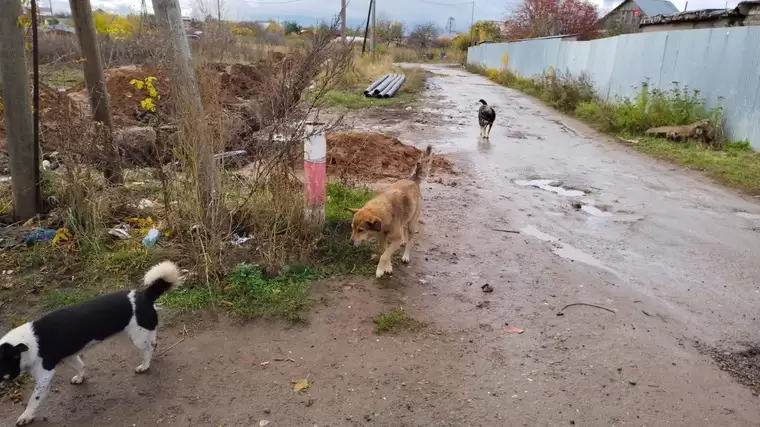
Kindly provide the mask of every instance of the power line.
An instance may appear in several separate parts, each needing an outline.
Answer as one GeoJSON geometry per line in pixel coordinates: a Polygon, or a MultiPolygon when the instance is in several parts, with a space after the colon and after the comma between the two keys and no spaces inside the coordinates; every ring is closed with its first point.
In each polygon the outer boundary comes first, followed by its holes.
{"type": "Polygon", "coordinates": [[[455,6],[468,5],[473,3],[474,2],[470,1],[455,3],[445,3],[428,0],[415,0],[422,3],[423,3],[439,5],[444,6],[455,6]]]}
{"type": "Polygon", "coordinates": [[[305,0],[293,0],[273,1],[243,0],[243,2],[249,4],[249,5],[270,4],[284,4],[300,2],[305,0]]]}

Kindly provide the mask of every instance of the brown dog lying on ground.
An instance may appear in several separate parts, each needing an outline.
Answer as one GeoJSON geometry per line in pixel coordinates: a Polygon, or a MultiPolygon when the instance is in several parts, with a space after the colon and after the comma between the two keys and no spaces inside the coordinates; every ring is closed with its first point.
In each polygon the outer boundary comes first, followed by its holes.
{"type": "Polygon", "coordinates": [[[402,257],[402,262],[409,263],[411,247],[418,229],[418,223],[422,207],[420,184],[424,179],[429,169],[432,158],[432,147],[428,146],[425,152],[416,165],[409,178],[398,181],[369,201],[361,209],[351,208],[346,209],[354,213],[352,224],[351,245],[360,246],[365,241],[375,239],[379,241],[382,255],[380,257],[375,276],[380,279],[384,274],[392,274],[391,256],[404,244],[405,250],[402,257]]]}

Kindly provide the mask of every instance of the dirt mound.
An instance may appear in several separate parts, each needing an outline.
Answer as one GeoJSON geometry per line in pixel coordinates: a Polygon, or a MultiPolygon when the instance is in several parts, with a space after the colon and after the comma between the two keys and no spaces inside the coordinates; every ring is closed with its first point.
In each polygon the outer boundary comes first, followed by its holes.
{"type": "Polygon", "coordinates": [[[231,65],[221,64],[210,64],[210,67],[217,72],[220,80],[221,90],[221,100],[226,103],[234,103],[243,100],[254,99],[262,94],[262,82],[265,82],[276,71],[263,64],[255,66],[242,64],[235,64],[231,65]]]}
{"type": "Polygon", "coordinates": [[[135,85],[131,83],[133,80],[144,81],[149,77],[156,77],[152,84],[160,97],[156,103],[155,108],[160,112],[171,104],[170,81],[163,69],[131,66],[106,69],[105,74],[108,95],[115,127],[127,126],[136,124],[143,115],[145,110],[141,106],[141,101],[149,96],[146,88],[140,89],[135,85]]]}
{"type": "MultiPolygon", "coordinates": [[[[331,132],[327,134],[327,166],[328,174],[342,178],[349,177],[366,181],[375,181],[387,178],[398,179],[408,177],[422,154],[422,150],[403,143],[397,139],[378,132],[362,132],[351,131],[347,132],[331,132]]],[[[439,155],[434,155],[430,174],[443,173],[453,173],[452,164],[445,158],[439,155]]]]}

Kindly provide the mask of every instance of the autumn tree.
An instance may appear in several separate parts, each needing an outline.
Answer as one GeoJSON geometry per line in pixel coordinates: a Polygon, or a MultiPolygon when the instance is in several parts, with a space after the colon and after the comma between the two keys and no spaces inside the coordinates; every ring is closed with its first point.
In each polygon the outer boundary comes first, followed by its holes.
{"type": "Polygon", "coordinates": [[[597,32],[597,22],[599,18],[599,12],[595,5],[585,0],[525,0],[508,16],[506,24],[505,38],[509,40],[573,34],[578,34],[582,38],[592,38],[597,32]]]}
{"type": "Polygon", "coordinates": [[[408,37],[408,44],[413,47],[427,48],[431,47],[438,36],[439,32],[437,25],[431,22],[431,23],[416,25],[408,37]]]}
{"type": "Polygon", "coordinates": [[[498,23],[491,21],[478,21],[470,28],[469,32],[471,39],[476,43],[482,41],[493,41],[498,40],[501,36],[501,29],[498,23]]]}
{"type": "Polygon", "coordinates": [[[403,23],[396,21],[381,20],[377,22],[376,31],[377,42],[389,45],[393,44],[397,46],[403,41],[405,29],[403,23]]]}

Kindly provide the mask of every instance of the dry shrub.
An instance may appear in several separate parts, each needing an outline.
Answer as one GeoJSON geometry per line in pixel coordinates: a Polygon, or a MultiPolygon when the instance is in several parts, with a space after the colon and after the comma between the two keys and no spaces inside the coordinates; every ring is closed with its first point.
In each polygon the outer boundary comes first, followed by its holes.
{"type": "Polygon", "coordinates": [[[59,31],[44,32],[39,34],[38,43],[38,53],[40,63],[45,64],[58,62],[64,59],[73,60],[79,58],[79,46],[77,40],[76,35],[71,33],[59,31]]]}
{"type": "Polygon", "coordinates": [[[385,74],[399,71],[394,67],[392,55],[381,55],[374,61],[369,54],[362,56],[358,51],[350,67],[340,80],[339,87],[343,89],[352,89],[364,85],[368,85],[385,74]]]}
{"type": "Polygon", "coordinates": [[[144,32],[125,38],[116,38],[105,35],[99,36],[100,52],[104,67],[107,68],[129,65],[143,65],[154,66],[161,62],[165,56],[165,52],[167,45],[160,35],[154,33],[144,32]]]}
{"type": "Polygon", "coordinates": [[[197,67],[197,80],[202,99],[206,120],[198,120],[188,109],[189,102],[181,102],[185,95],[172,93],[176,103],[175,122],[179,129],[174,153],[178,160],[178,168],[166,176],[168,199],[176,202],[170,211],[172,225],[180,236],[184,236],[208,274],[218,274],[225,264],[223,247],[233,234],[251,234],[256,252],[254,256],[276,269],[291,260],[308,256],[318,237],[304,220],[302,186],[295,177],[293,166],[295,158],[302,150],[306,119],[318,115],[315,106],[318,100],[337,83],[351,63],[350,47],[331,43],[331,36],[314,39],[307,49],[291,52],[280,60],[271,56],[260,63],[258,69],[267,71],[244,81],[250,98],[244,102],[250,108],[230,108],[224,85],[240,86],[241,82],[231,78],[227,81],[212,77],[218,72],[215,67],[201,64],[197,67]],[[212,147],[216,153],[228,146],[231,132],[240,147],[248,151],[251,163],[242,177],[231,177],[215,163],[213,172],[207,173],[216,189],[209,199],[200,196],[203,178],[199,177],[202,153],[196,152],[196,147],[212,147]],[[236,128],[233,133],[229,129],[230,124],[236,128]]]}
{"type": "MultiPolygon", "coordinates": [[[[194,56],[196,81],[202,103],[198,104],[187,82],[177,81],[170,63],[165,60],[141,74],[133,67],[134,77],[126,67],[119,85],[114,74],[108,83],[109,91],[116,86],[119,93],[125,92],[131,78],[143,78],[153,72],[158,75],[161,95],[159,120],[143,122],[160,130],[158,142],[147,151],[152,156],[172,161],[146,162],[138,178],[134,170],[126,170],[125,186],[110,186],[97,168],[108,160],[106,130],[88,119],[89,108],[75,105],[64,95],[43,112],[43,151],[57,150],[62,167],[54,172],[54,191],[61,201],[53,215],[75,232],[77,241],[99,248],[108,229],[129,217],[150,215],[171,236],[171,244],[182,249],[209,279],[224,274],[229,266],[240,259],[233,259],[230,241],[234,234],[252,236],[245,254],[248,261],[258,260],[275,270],[293,260],[303,260],[312,253],[321,234],[304,220],[303,186],[296,175],[294,165],[303,151],[303,142],[308,132],[304,123],[319,116],[319,99],[336,85],[351,65],[351,47],[333,42],[328,35],[311,40],[307,46],[284,55],[268,53],[242,74],[225,78],[218,65],[194,56]],[[213,160],[213,155],[229,148],[232,143],[248,151],[250,164],[244,173],[230,173],[213,160]],[[141,198],[150,198],[156,205],[148,210],[137,209],[141,198]],[[135,190],[135,181],[142,181],[153,191],[135,190]],[[164,71],[169,80],[163,81],[158,70],[164,71]],[[163,128],[173,129],[168,135],[163,128]]],[[[139,105],[139,99],[112,94],[111,103],[117,118],[126,115],[118,112],[139,105]]],[[[165,52],[142,46],[152,53],[145,58],[166,58],[165,52]]],[[[114,58],[123,58],[116,48],[114,58]]]]}

